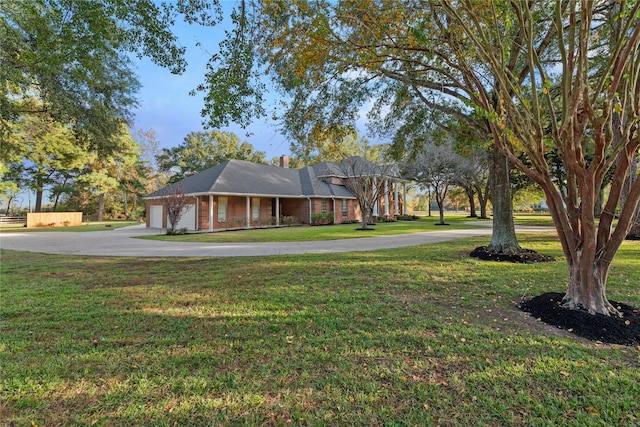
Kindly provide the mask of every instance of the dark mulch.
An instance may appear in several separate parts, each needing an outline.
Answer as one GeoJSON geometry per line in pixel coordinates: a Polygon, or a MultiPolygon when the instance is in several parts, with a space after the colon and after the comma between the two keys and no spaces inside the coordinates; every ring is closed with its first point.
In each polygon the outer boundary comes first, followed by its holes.
{"type": "Polygon", "coordinates": [[[549,325],[555,326],[576,335],[590,340],[604,343],[617,344],[629,346],[640,345],[640,309],[610,300],[610,303],[622,313],[623,317],[611,317],[598,314],[593,315],[584,310],[571,310],[562,306],[563,293],[550,292],[522,301],[519,308],[549,325]]]}
{"type": "Polygon", "coordinates": [[[524,263],[528,264],[542,262],[548,262],[555,261],[555,258],[540,254],[533,250],[523,249],[517,253],[513,254],[491,251],[489,251],[487,246],[481,246],[474,249],[470,254],[470,256],[484,260],[493,261],[497,261],[517,263],[524,263]]]}

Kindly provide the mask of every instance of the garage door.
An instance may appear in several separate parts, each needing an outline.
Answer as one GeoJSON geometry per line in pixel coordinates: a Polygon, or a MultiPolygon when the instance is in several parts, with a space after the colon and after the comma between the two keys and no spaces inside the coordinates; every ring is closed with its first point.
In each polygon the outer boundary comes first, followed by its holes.
{"type": "Polygon", "coordinates": [[[162,228],[162,218],[163,206],[159,205],[161,206],[151,206],[150,209],[150,228],[162,228]]]}
{"type": "MultiPolygon", "coordinates": [[[[190,231],[196,231],[196,213],[195,204],[189,204],[191,205],[186,205],[183,214],[178,223],[176,229],[180,229],[184,228],[190,231]]],[[[168,219],[166,224],[169,224],[168,219]]]]}

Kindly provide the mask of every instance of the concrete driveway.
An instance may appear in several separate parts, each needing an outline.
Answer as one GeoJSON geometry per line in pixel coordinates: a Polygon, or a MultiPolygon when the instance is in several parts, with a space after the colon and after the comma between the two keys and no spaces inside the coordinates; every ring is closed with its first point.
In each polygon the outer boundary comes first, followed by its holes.
{"type": "MultiPolygon", "coordinates": [[[[143,224],[111,230],[88,232],[32,232],[0,233],[0,248],[31,252],[101,256],[170,257],[211,257],[260,256],[290,254],[304,254],[364,251],[420,245],[467,237],[491,235],[491,228],[485,226],[470,230],[445,230],[433,232],[328,241],[249,243],[203,243],[160,241],[133,238],[137,236],[160,234],[160,229],[146,229],[143,224]]],[[[517,231],[530,231],[548,229],[540,227],[518,227],[517,231]]]]}

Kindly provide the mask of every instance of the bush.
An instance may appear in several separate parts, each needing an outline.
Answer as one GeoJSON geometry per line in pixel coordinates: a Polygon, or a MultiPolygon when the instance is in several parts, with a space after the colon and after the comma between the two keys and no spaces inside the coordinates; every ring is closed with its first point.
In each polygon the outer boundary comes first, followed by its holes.
{"type": "Polygon", "coordinates": [[[182,228],[176,229],[168,228],[166,234],[169,235],[182,235],[186,234],[187,230],[186,228],[182,228]]]}
{"type": "Polygon", "coordinates": [[[397,220],[402,221],[414,221],[419,219],[419,217],[415,215],[397,215],[396,218],[397,220]]]}
{"type": "Polygon", "coordinates": [[[323,212],[321,213],[313,213],[311,217],[311,225],[326,225],[333,224],[334,220],[333,216],[333,212],[323,212]]]}
{"type": "Polygon", "coordinates": [[[289,226],[299,224],[299,221],[297,217],[293,216],[283,216],[280,222],[281,225],[284,225],[289,226]]]}

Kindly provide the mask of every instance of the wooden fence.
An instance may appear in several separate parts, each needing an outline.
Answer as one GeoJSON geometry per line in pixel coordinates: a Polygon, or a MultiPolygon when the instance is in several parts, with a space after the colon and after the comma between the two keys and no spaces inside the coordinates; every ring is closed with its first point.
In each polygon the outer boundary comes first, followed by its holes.
{"type": "Polygon", "coordinates": [[[82,212],[42,212],[38,213],[27,213],[27,228],[40,227],[53,227],[76,226],[82,225],[82,212]]]}
{"type": "Polygon", "coordinates": [[[0,215],[0,225],[3,224],[26,224],[27,220],[27,216],[8,216],[0,215]]]}

